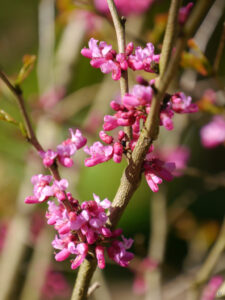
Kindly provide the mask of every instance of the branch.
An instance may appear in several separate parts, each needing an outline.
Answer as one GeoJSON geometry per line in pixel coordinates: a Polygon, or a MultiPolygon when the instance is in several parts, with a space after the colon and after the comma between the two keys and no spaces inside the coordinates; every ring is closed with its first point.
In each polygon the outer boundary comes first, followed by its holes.
{"type": "MultiPolygon", "coordinates": [[[[143,129],[133,153],[129,164],[123,173],[120,184],[112,204],[112,209],[109,218],[109,226],[115,227],[133,194],[139,185],[142,171],[142,165],[145,157],[150,145],[157,136],[159,124],[159,114],[160,104],[163,97],[170,82],[178,68],[181,54],[185,47],[187,39],[192,35],[198,24],[200,19],[205,13],[213,0],[206,1],[202,0],[198,2],[193,13],[185,27],[183,33],[178,40],[175,54],[171,60],[165,73],[160,80],[157,93],[153,97],[151,109],[143,129]]],[[[96,260],[85,259],[79,270],[73,293],[71,300],[86,300],[88,287],[92,276],[96,267],[96,260]]],[[[123,32],[121,24],[114,2],[111,0],[107,0],[114,22],[119,43],[119,50],[124,49],[122,43],[123,32]]]]}
{"type": "MultiPolygon", "coordinates": [[[[125,33],[125,27],[126,19],[123,17],[120,18],[117,11],[115,4],[113,0],[107,0],[108,5],[112,18],[116,33],[118,46],[119,53],[125,53],[126,42],[125,33]]],[[[127,70],[121,70],[120,86],[121,94],[121,98],[127,93],[129,92],[128,79],[128,74],[127,70]]],[[[132,131],[131,127],[125,127],[125,131],[130,141],[132,138],[132,131]]]]}
{"type": "Polygon", "coordinates": [[[173,46],[174,39],[177,31],[178,21],[178,14],[181,3],[181,0],[172,0],[171,3],[170,7],[169,12],[166,29],[163,41],[163,45],[162,50],[160,57],[159,67],[160,71],[160,76],[165,73],[166,68],[169,62],[169,58],[170,58],[173,46]]]}
{"type": "Polygon", "coordinates": [[[150,112],[148,116],[144,127],[133,152],[131,162],[125,170],[122,176],[120,185],[112,204],[112,211],[110,215],[110,224],[114,227],[119,220],[131,197],[137,188],[140,182],[142,164],[150,145],[157,137],[159,125],[159,115],[160,105],[167,88],[178,68],[181,55],[186,45],[187,40],[194,32],[199,22],[204,15],[211,4],[212,4],[213,0],[206,1],[202,0],[196,4],[196,7],[185,26],[182,33],[178,39],[176,46],[176,51],[169,64],[165,72],[159,82],[157,93],[154,94],[150,112]]]}
{"type": "Polygon", "coordinates": [[[86,258],[79,269],[76,281],[71,299],[72,300],[83,300],[87,298],[88,289],[91,281],[91,279],[96,268],[97,264],[96,258],[94,257],[94,253],[93,256],[90,256],[86,258]]]}

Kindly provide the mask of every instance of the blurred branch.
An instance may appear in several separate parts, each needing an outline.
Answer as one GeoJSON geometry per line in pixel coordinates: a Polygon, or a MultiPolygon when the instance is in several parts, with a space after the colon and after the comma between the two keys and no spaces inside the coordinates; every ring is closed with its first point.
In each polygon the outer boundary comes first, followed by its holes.
{"type": "MultiPolygon", "coordinates": [[[[199,27],[196,33],[193,38],[203,53],[205,52],[207,46],[211,36],[215,29],[222,15],[224,10],[225,4],[224,0],[216,0],[211,7],[205,18],[199,27]]],[[[189,69],[188,69],[183,72],[183,74],[181,77],[180,82],[181,88],[188,92],[192,92],[199,89],[196,86],[197,75],[196,71],[189,69]]],[[[220,82],[218,86],[221,86],[220,82]]]]}
{"type": "Polygon", "coordinates": [[[42,288],[45,282],[47,272],[50,264],[50,260],[52,252],[52,248],[51,244],[52,236],[49,231],[49,228],[45,227],[41,232],[36,242],[31,261],[29,264],[29,266],[26,278],[20,298],[22,300],[30,300],[32,297],[32,300],[38,300],[41,298],[41,294],[42,288]]]}
{"type": "Polygon", "coordinates": [[[223,27],[221,36],[218,48],[217,49],[217,50],[213,66],[213,73],[215,74],[219,73],[218,72],[219,67],[223,52],[225,44],[225,23],[223,23],[223,27]]]}
{"type": "Polygon", "coordinates": [[[225,177],[223,172],[222,174],[210,175],[210,174],[206,172],[193,167],[188,167],[183,170],[184,174],[189,176],[198,177],[202,179],[207,185],[210,184],[211,184],[217,187],[220,186],[225,187],[225,177]]]}
{"type": "Polygon", "coordinates": [[[146,282],[147,288],[145,300],[160,300],[162,297],[161,292],[162,294],[161,277],[161,265],[163,261],[165,249],[167,232],[167,220],[166,197],[166,191],[165,187],[161,187],[158,193],[154,194],[151,200],[151,234],[148,257],[153,260],[157,262],[158,266],[155,270],[148,270],[146,274],[146,282]]]}
{"type": "Polygon", "coordinates": [[[225,248],[225,218],[224,220],[221,229],[221,230],[217,239],[208,256],[203,264],[195,276],[194,280],[192,282],[190,290],[188,296],[188,300],[195,300],[199,299],[199,289],[202,284],[207,280],[208,280],[218,260],[225,248]]]}
{"type": "Polygon", "coordinates": [[[38,8],[38,43],[39,41],[38,50],[38,62],[37,66],[38,80],[39,91],[42,95],[48,89],[54,87],[54,74],[53,70],[54,58],[55,36],[55,0],[40,0],[38,8]]]}

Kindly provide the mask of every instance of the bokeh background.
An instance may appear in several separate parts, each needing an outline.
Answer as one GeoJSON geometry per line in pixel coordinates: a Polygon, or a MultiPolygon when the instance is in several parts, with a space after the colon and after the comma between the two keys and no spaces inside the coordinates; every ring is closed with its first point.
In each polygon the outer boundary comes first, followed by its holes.
{"type": "MultiPolygon", "coordinates": [[[[90,37],[112,43],[116,50],[115,32],[109,20],[95,9],[92,1],[46,0],[38,1],[19,0],[2,0],[0,12],[0,66],[13,82],[22,66],[22,59],[25,54],[36,55],[37,59],[33,69],[22,84],[26,104],[39,137],[45,148],[54,147],[67,137],[68,128],[80,128],[89,139],[89,145],[98,138],[98,132],[102,126],[102,117],[110,112],[109,102],[119,95],[119,83],[112,80],[110,75],[104,75],[98,70],[91,67],[88,60],[80,55],[80,51],[87,43],[90,37]]],[[[165,257],[162,267],[163,273],[163,282],[168,282],[183,272],[187,272],[201,264],[217,237],[225,210],[224,169],[225,163],[224,144],[209,150],[203,147],[200,138],[200,128],[212,119],[213,112],[201,109],[199,114],[175,117],[175,130],[169,133],[163,127],[155,147],[163,151],[181,145],[187,147],[190,152],[188,167],[182,176],[175,178],[171,183],[162,183],[160,196],[152,194],[144,179],[129,204],[119,224],[124,229],[124,236],[134,238],[133,250],[138,258],[129,270],[109,263],[103,273],[109,290],[105,287],[96,291],[96,299],[119,299],[128,297],[135,299],[142,299],[133,293],[132,286],[139,261],[147,256],[152,227],[151,209],[152,197],[162,197],[166,199],[168,218],[165,257]]],[[[45,205],[29,207],[23,203],[24,198],[32,192],[30,177],[41,170],[41,163],[40,159],[23,137],[17,127],[11,124],[0,122],[0,245],[4,275],[11,287],[5,299],[68,299],[77,272],[70,270],[70,262],[55,263],[50,242],[54,235],[53,229],[46,229],[44,218],[45,205]],[[11,281],[13,269],[16,273],[16,280],[11,281]]],[[[225,14],[223,1],[214,1],[215,11],[205,24],[196,31],[195,42],[199,47],[197,52],[187,47],[187,53],[193,53],[189,59],[184,57],[184,68],[175,76],[170,91],[182,90],[192,96],[195,102],[201,101],[206,89],[214,89],[217,101],[216,106],[222,110],[224,103],[225,54],[223,53],[217,77],[210,73],[221,36],[225,14]],[[201,49],[204,54],[204,59],[199,55],[201,49]]],[[[91,168],[85,168],[83,163],[85,156],[82,152],[75,157],[75,166],[70,170],[60,170],[70,183],[70,188],[76,197],[82,201],[92,199],[93,192],[103,198],[113,199],[119,184],[121,175],[126,163],[117,164],[110,162],[91,168]]],[[[160,51],[170,0],[155,0],[144,13],[137,15],[133,14],[127,18],[127,40],[142,46],[149,41],[155,43],[157,51],[160,51]]],[[[0,108],[8,113],[16,120],[21,120],[15,100],[9,90],[0,81],[0,108]]],[[[136,73],[129,73],[130,86],[134,85],[136,73]]],[[[149,80],[154,77],[139,72],[149,80]]]]}

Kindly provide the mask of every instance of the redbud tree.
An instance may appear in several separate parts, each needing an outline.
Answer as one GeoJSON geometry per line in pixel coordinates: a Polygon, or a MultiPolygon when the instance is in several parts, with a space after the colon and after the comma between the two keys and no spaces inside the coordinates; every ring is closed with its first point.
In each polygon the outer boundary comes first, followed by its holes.
{"type": "MultiPolygon", "coordinates": [[[[182,69],[191,68],[203,76],[214,76],[221,90],[221,83],[217,74],[224,46],[224,30],[218,49],[213,67],[192,38],[201,22],[216,2],[199,0],[195,3],[178,0],[169,0],[169,10],[162,29],[163,37],[162,42],[156,40],[155,45],[153,36],[143,41],[142,37],[130,35],[126,23],[132,14],[144,14],[151,6],[154,1],[150,0],[135,1],[117,0],[98,1],[94,0],[91,7],[78,3],[80,9],[75,17],[84,22],[90,38],[84,42],[79,55],[91,63],[85,72],[90,73],[94,67],[104,74],[110,74],[112,81],[117,82],[121,93],[112,99],[103,99],[109,104],[111,112],[98,121],[102,127],[97,134],[98,138],[94,143],[82,128],[68,128],[68,137],[53,147],[45,148],[37,137],[33,126],[34,122],[28,110],[21,85],[32,69],[36,57],[29,55],[25,56],[23,66],[15,81],[8,78],[5,72],[0,71],[1,80],[15,96],[23,121],[19,122],[1,109],[0,114],[1,120],[12,123],[18,127],[27,141],[35,149],[44,173],[34,174],[31,178],[33,193],[25,198],[25,205],[47,205],[46,216],[47,224],[55,228],[55,237],[51,243],[56,262],[69,260],[72,271],[79,268],[71,298],[73,300],[87,299],[95,290],[97,286],[90,284],[96,268],[102,269],[106,268],[106,261],[111,261],[122,267],[133,269],[136,274],[134,289],[139,293],[145,293],[149,299],[161,299],[162,284],[160,279],[166,238],[167,217],[164,206],[161,211],[152,209],[153,228],[160,228],[156,239],[152,238],[150,247],[157,249],[155,257],[150,250],[148,257],[139,262],[138,267],[132,267],[132,261],[136,259],[132,246],[134,241],[124,233],[118,224],[141,181],[145,180],[152,193],[160,193],[161,188],[174,178],[188,172],[192,176],[205,176],[208,180],[224,187],[224,181],[220,176],[213,178],[191,168],[185,169],[190,151],[182,146],[165,151],[156,145],[162,129],[169,136],[178,124],[174,122],[175,116],[196,115],[204,111],[212,113],[212,120],[200,129],[200,138],[204,147],[213,148],[225,143],[225,127],[224,110],[217,100],[216,92],[212,89],[206,91],[200,101],[192,101],[192,97],[182,90],[182,85],[173,85],[182,69]],[[82,151],[85,156],[83,163],[87,169],[111,161],[119,165],[124,159],[126,166],[121,177],[114,199],[109,199],[107,194],[103,200],[93,191],[92,200],[77,199],[70,190],[69,179],[61,175],[64,168],[72,168],[77,165],[74,160],[82,151]],[[99,29],[104,20],[114,27],[115,48],[107,39],[103,41],[92,31],[99,29]],[[152,279],[157,278],[156,283],[152,284],[152,279]]],[[[190,299],[213,299],[223,281],[220,275],[210,277],[224,247],[224,224],[219,236],[207,259],[190,281],[187,289],[190,299]]],[[[66,83],[62,84],[64,78],[61,72],[61,84],[48,94],[41,97],[40,103],[46,112],[65,95],[66,83]],[[52,103],[48,104],[49,98],[52,103]]],[[[59,6],[63,11],[63,1],[59,2],[59,6]]],[[[160,5],[160,1],[155,1],[154,6],[160,5]]],[[[89,123],[94,127],[95,120],[89,123]]]]}

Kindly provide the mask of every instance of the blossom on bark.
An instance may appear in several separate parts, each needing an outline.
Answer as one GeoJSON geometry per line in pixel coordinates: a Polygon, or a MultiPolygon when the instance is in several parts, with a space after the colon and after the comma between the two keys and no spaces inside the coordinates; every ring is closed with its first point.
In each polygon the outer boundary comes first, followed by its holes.
{"type": "Polygon", "coordinates": [[[158,184],[161,184],[163,180],[170,181],[174,178],[173,177],[172,173],[175,169],[176,166],[174,162],[165,162],[159,159],[151,155],[153,154],[148,154],[144,163],[144,172],[146,179],[147,182],[149,186],[153,192],[158,192],[159,188],[158,189],[158,184]]]}
{"type": "Polygon", "coordinates": [[[68,139],[64,141],[59,145],[57,147],[57,151],[52,151],[54,150],[49,149],[45,152],[43,151],[39,151],[39,154],[43,160],[43,163],[45,167],[50,167],[54,163],[56,159],[60,162],[59,163],[65,167],[71,167],[73,164],[73,159],[71,158],[75,153],[75,152],[81,148],[86,144],[87,140],[82,134],[80,130],[77,129],[75,132],[70,128],[69,130],[71,137],[68,139]]]}
{"type": "Polygon", "coordinates": [[[43,202],[49,199],[49,197],[53,196],[54,194],[51,186],[50,185],[53,179],[52,176],[39,174],[40,175],[34,175],[31,179],[31,181],[34,186],[33,190],[33,194],[32,196],[28,196],[25,200],[25,203],[30,204],[36,203],[43,202]]]}

